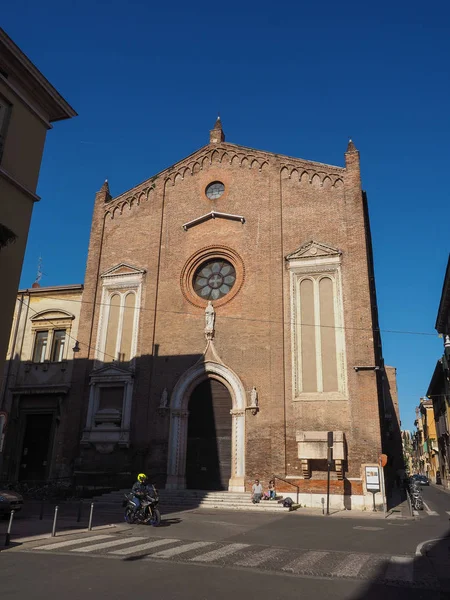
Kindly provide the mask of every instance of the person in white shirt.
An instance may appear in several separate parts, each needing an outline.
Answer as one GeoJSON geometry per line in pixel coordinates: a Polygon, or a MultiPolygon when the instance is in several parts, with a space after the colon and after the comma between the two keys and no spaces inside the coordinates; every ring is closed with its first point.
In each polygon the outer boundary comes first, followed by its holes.
{"type": "Polygon", "coordinates": [[[252,487],[252,502],[255,503],[259,503],[263,494],[263,489],[258,479],[256,479],[255,482],[252,487]]]}

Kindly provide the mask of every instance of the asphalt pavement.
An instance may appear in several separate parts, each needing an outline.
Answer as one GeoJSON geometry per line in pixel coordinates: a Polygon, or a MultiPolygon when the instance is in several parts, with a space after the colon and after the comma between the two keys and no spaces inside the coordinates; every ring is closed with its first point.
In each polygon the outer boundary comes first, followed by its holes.
{"type": "Polygon", "coordinates": [[[63,591],[68,600],[101,593],[112,598],[121,598],[133,594],[140,598],[148,588],[162,600],[179,598],[201,600],[234,596],[239,600],[251,594],[269,594],[272,600],[308,597],[349,599],[394,598],[419,599],[450,598],[450,580],[447,573],[450,565],[449,528],[450,494],[432,486],[423,490],[426,507],[416,519],[370,519],[356,512],[343,519],[323,516],[310,516],[300,512],[273,514],[195,510],[163,516],[162,527],[128,526],[118,518],[97,514],[94,521],[98,528],[91,532],[65,528],[56,538],[49,538],[49,523],[40,524],[45,532],[34,539],[25,540],[24,532],[32,530],[30,519],[17,520],[21,528],[12,538],[11,547],[1,552],[0,565],[1,597],[7,599],[21,597],[26,594],[33,598],[48,596],[63,591]],[[109,520],[112,527],[98,527],[109,520]]]}

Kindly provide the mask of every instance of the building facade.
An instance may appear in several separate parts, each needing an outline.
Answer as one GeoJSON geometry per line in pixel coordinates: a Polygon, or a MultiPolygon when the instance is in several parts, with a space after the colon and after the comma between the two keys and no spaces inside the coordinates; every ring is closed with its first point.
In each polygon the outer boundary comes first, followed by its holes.
{"type": "Polygon", "coordinates": [[[436,322],[435,327],[438,333],[442,336],[444,343],[444,351],[442,356],[437,362],[427,394],[433,403],[439,451],[439,467],[442,484],[445,488],[450,488],[450,256],[447,265],[436,322]]]}
{"type": "Polygon", "coordinates": [[[389,390],[396,374],[385,372],[379,337],[367,201],[361,186],[359,153],[351,141],[345,155],[345,168],[288,157],[227,143],[219,118],[205,147],[114,199],[106,182],[96,195],[78,336],[80,350],[74,363],[74,381],[69,394],[62,459],[56,466],[60,475],[97,478],[111,472],[130,481],[136,471],[147,470],[152,478],[168,488],[248,490],[255,476],[264,481],[276,475],[278,486],[294,493],[298,488],[302,504],[320,505],[326,486],[328,442],[333,441],[331,500],[337,506],[362,507],[373,502],[364,484],[364,466],[376,464],[394,434],[387,432],[387,406],[396,414],[389,390]]]}
{"type": "Polygon", "coordinates": [[[67,400],[73,377],[74,347],[76,352],[77,333],[81,306],[82,285],[39,287],[36,283],[34,288],[18,291],[7,357],[3,377],[4,384],[0,396],[0,429],[3,433],[0,442],[0,480],[42,481],[56,477],[56,465],[61,461],[60,452],[65,432],[61,424],[67,425],[64,415],[67,408],[67,400]]]}
{"type": "Polygon", "coordinates": [[[438,444],[436,426],[433,405],[433,400],[426,398],[421,398],[419,406],[416,409],[416,419],[415,423],[416,427],[416,454],[417,458],[418,472],[425,475],[436,483],[436,476],[439,469],[438,444]]]}
{"type": "Polygon", "coordinates": [[[0,372],[2,372],[7,349],[11,325],[33,207],[35,202],[39,200],[36,191],[43,150],[47,131],[52,128],[51,122],[72,118],[77,114],[0,27],[0,276],[2,283],[2,310],[0,316],[0,372]]]}

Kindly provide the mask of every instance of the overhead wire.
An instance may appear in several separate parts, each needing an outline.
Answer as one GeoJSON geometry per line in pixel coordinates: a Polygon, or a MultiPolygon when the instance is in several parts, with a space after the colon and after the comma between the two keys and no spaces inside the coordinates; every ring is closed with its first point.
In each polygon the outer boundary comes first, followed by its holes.
{"type": "MultiPolygon", "coordinates": [[[[402,335],[417,335],[433,337],[442,337],[441,334],[430,332],[398,330],[362,327],[356,327],[332,325],[312,324],[300,322],[292,319],[283,322],[286,324],[292,324],[296,323],[300,326],[339,329],[357,331],[371,331],[381,333],[388,333],[402,335]]],[[[265,323],[269,324],[282,323],[283,319],[265,319],[239,316],[221,315],[220,319],[229,320],[265,323]]],[[[96,303],[87,301],[80,299],[80,300],[61,298],[46,296],[48,300],[75,302],[80,303],[91,304],[97,306],[110,306],[107,302],[100,302],[96,303]]],[[[178,311],[158,308],[157,312],[182,315],[199,319],[203,316],[184,311],[178,311]]],[[[144,311],[155,312],[156,309],[144,307],[136,307],[135,310],[144,311]]]]}

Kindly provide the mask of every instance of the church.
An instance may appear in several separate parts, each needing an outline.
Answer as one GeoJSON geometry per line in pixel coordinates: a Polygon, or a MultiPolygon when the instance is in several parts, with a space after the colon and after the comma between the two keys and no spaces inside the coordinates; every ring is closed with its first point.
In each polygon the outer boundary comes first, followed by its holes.
{"type": "Polygon", "coordinates": [[[265,485],[274,476],[278,488],[298,492],[301,505],[319,506],[327,485],[327,458],[331,465],[331,495],[336,506],[371,507],[372,497],[365,485],[365,466],[376,466],[392,435],[389,389],[395,389],[394,370],[384,367],[378,323],[371,241],[366,195],[361,186],[359,151],[350,140],[343,168],[228,143],[219,117],[204,147],[113,199],[107,181],[96,195],[70,393],[63,403],[54,454],[54,476],[74,475],[94,482],[107,473],[128,484],[140,470],[166,489],[184,489],[248,491],[256,477],[265,485]]]}

